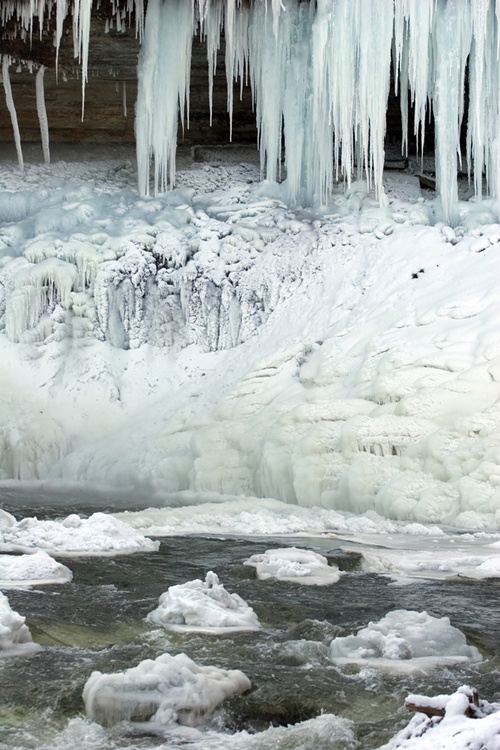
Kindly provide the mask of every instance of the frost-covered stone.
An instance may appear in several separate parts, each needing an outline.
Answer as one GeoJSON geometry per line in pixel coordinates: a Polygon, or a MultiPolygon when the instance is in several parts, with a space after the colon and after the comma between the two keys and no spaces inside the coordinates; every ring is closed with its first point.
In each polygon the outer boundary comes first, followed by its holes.
{"type": "Polygon", "coordinates": [[[26,618],[11,609],[8,598],[0,591],[0,657],[10,654],[21,653],[32,650],[37,647],[32,642],[32,636],[25,622],[26,618]]]}
{"type": "Polygon", "coordinates": [[[307,585],[326,585],[337,582],[341,575],[337,566],[330,566],[327,559],[323,556],[310,550],[301,549],[294,547],[289,548],[271,549],[262,554],[253,555],[243,563],[246,565],[255,567],[258,578],[265,580],[270,578],[307,585]]]}

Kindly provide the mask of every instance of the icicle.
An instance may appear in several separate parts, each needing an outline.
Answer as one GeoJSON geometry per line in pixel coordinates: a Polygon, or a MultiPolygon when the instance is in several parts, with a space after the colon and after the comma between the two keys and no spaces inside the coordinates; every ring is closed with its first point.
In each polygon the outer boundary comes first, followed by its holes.
{"type": "Polygon", "coordinates": [[[155,194],[173,186],[175,179],[175,159],[179,113],[183,127],[185,117],[188,124],[189,110],[189,87],[194,16],[193,5],[175,0],[150,0],[146,16],[145,39],[139,65],[136,131],[139,188],[142,194],[149,195],[150,158],[154,156],[154,186],[155,194]]]}
{"type": "Polygon", "coordinates": [[[123,107],[123,115],[126,119],[127,117],[127,98],[126,83],[122,81],[122,87],[123,107]]]}
{"type": "Polygon", "coordinates": [[[10,63],[11,62],[9,57],[4,55],[2,58],[2,75],[7,108],[9,112],[11,119],[17,155],[19,167],[21,171],[24,171],[24,165],[20,134],[15,106],[12,94],[9,71],[10,63]]]}
{"type": "Polygon", "coordinates": [[[67,0],[57,0],[56,13],[56,32],[55,36],[56,56],[56,82],[58,79],[58,67],[59,55],[60,43],[62,38],[63,28],[63,23],[65,18],[67,14],[67,0]]]}
{"type": "Polygon", "coordinates": [[[37,72],[35,81],[36,89],[36,103],[40,129],[43,154],[45,163],[50,163],[49,136],[49,132],[48,121],[45,102],[44,81],[45,67],[41,66],[37,72]]]}

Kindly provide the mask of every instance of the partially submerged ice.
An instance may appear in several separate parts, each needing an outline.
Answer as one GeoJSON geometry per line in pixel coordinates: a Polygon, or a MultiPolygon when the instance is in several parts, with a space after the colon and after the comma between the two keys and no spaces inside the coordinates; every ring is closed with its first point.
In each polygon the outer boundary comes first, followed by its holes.
{"type": "Polygon", "coordinates": [[[33,554],[11,555],[0,555],[0,589],[13,587],[60,583],[65,583],[71,581],[73,576],[69,568],[53,559],[47,552],[40,550],[33,554]]]}
{"type": "Polygon", "coordinates": [[[83,695],[87,715],[93,720],[106,725],[111,725],[120,721],[150,721],[164,725],[178,723],[194,727],[208,720],[218,705],[225,700],[249,690],[251,686],[250,680],[240,670],[226,670],[211,666],[200,666],[183,653],[172,656],[166,652],[153,660],[147,659],[137,666],[116,674],[103,674],[97,671],[92,674],[85,684],[83,695]]]}
{"type": "Polygon", "coordinates": [[[327,558],[313,551],[294,547],[265,550],[265,553],[253,555],[245,561],[244,565],[254,567],[258,578],[264,580],[272,578],[282,581],[298,583],[304,585],[325,585],[336,583],[339,579],[341,574],[337,566],[330,566],[327,558]]]}
{"type": "Polygon", "coordinates": [[[20,655],[31,652],[38,647],[32,641],[32,637],[28,627],[25,623],[26,619],[11,608],[7,597],[0,591],[0,658],[3,656],[20,655]]]}
{"type": "Polygon", "coordinates": [[[152,623],[172,630],[197,631],[216,634],[238,631],[252,631],[260,629],[259,621],[253,609],[236,593],[230,594],[219,581],[218,576],[212,571],[208,571],[204,582],[198,579],[170,587],[159,599],[159,606],[148,614],[147,620],[152,623]]]}
{"type": "MultiPolygon", "coordinates": [[[[135,9],[136,31],[144,40],[140,64],[136,127],[140,192],[150,192],[150,161],[152,157],[155,193],[174,183],[178,116],[184,128],[189,126],[189,91],[192,37],[196,33],[206,40],[209,65],[209,102],[212,109],[212,85],[222,33],[224,37],[229,116],[232,121],[234,79],[250,83],[254,97],[262,170],[270,181],[281,178],[281,153],[284,145],[288,195],[290,201],[323,204],[329,199],[334,181],[341,179],[349,186],[353,176],[364,174],[379,198],[383,199],[382,179],[387,100],[392,79],[401,100],[403,149],[408,144],[408,104],[414,105],[413,129],[421,149],[424,144],[426,119],[431,108],[435,116],[436,174],[442,217],[448,222],[456,220],[457,170],[461,163],[461,124],[467,118],[466,156],[469,173],[473,171],[476,196],[483,193],[483,172],[490,196],[500,197],[500,76],[498,64],[500,6],[493,0],[477,0],[467,3],[457,0],[322,0],[306,3],[295,0],[234,0],[148,1],[145,25],[143,0],[131,0],[113,7],[117,30],[127,21],[127,14],[135,9]],[[468,112],[465,101],[465,80],[469,83],[468,112]]],[[[92,0],[82,0],[72,5],[63,0],[10,0],[2,5],[0,20],[8,21],[17,16],[21,34],[30,36],[36,15],[42,29],[53,12],[56,16],[55,48],[57,57],[66,13],[73,12],[74,48],[82,67],[82,85],[84,93],[88,64],[92,0]]],[[[4,56],[4,84],[21,166],[22,159],[19,131],[8,77],[9,59],[4,56]]],[[[48,159],[48,131],[43,100],[43,72],[38,79],[37,98],[44,153],[48,159]]]]}
{"type": "Polygon", "coordinates": [[[65,557],[111,556],[144,552],[152,552],[158,550],[160,542],[152,540],[137,532],[121,521],[103,513],[94,513],[88,518],[83,518],[74,513],[61,520],[39,520],[35,517],[27,517],[0,530],[0,552],[21,552],[29,554],[42,550],[50,555],[65,557]]]}
{"type": "Polygon", "coordinates": [[[367,627],[361,629],[354,635],[334,638],[330,647],[330,657],[337,665],[354,664],[362,666],[371,666],[382,670],[402,672],[425,672],[438,666],[469,662],[481,661],[482,657],[478,649],[467,644],[464,634],[458,629],[451,625],[448,617],[436,618],[425,612],[402,610],[392,610],[378,622],[370,622],[367,627]]]}

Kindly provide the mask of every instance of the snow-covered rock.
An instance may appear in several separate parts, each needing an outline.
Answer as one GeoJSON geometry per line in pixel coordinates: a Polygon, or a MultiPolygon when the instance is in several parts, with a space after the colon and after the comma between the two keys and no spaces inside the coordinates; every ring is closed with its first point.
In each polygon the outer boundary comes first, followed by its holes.
{"type": "Polygon", "coordinates": [[[153,624],[161,626],[171,630],[203,632],[217,634],[239,631],[252,631],[260,629],[260,624],[254,611],[237,593],[230,594],[219,581],[218,577],[214,572],[209,571],[204,582],[198,579],[182,584],[172,586],[160,596],[158,607],[147,615],[147,620],[153,624]]]}
{"type": "Polygon", "coordinates": [[[330,566],[327,559],[323,556],[310,550],[289,547],[269,550],[262,554],[253,555],[244,562],[245,565],[255,567],[258,578],[265,580],[270,578],[307,585],[326,585],[337,582],[341,575],[337,566],[330,566]]]}
{"type": "Polygon", "coordinates": [[[210,666],[199,666],[183,653],[175,656],[163,654],[153,660],[149,659],[142,662],[137,666],[120,673],[108,674],[94,671],[84,686],[83,697],[87,714],[94,721],[108,725],[124,720],[147,721],[163,724],[179,723],[195,726],[208,720],[217,706],[225,700],[248,690],[251,686],[250,680],[239,670],[225,670],[210,666]]]}
{"type": "Polygon", "coordinates": [[[452,625],[447,617],[437,618],[422,612],[403,610],[393,610],[378,622],[372,622],[353,635],[335,638],[330,645],[330,657],[334,663],[341,665],[348,664],[368,665],[384,670],[403,672],[421,671],[425,672],[442,664],[453,664],[470,661],[474,662],[481,661],[482,657],[477,648],[468,645],[463,633],[452,625]]]}

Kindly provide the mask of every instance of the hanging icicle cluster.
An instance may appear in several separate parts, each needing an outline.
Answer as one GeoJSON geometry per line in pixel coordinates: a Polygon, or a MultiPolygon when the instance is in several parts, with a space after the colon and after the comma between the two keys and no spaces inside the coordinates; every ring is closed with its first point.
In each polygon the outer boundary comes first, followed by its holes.
{"type": "MultiPolygon", "coordinates": [[[[289,200],[322,205],[328,200],[334,181],[341,179],[347,183],[363,174],[383,200],[384,137],[391,68],[401,100],[404,146],[408,141],[408,97],[414,108],[414,132],[423,149],[426,121],[431,107],[435,118],[436,180],[444,219],[454,221],[458,197],[457,170],[461,156],[461,124],[467,118],[466,158],[477,196],[482,196],[484,174],[489,195],[500,198],[500,0],[221,0],[149,0],[140,65],[136,128],[140,192],[150,192],[150,163],[153,159],[154,192],[163,191],[174,182],[178,117],[184,126],[189,125],[189,90],[192,36],[200,32],[207,45],[210,110],[217,54],[224,33],[229,118],[232,122],[234,80],[250,81],[254,98],[263,173],[269,180],[279,179],[284,148],[289,200]],[[464,94],[468,74],[468,103],[464,94]]],[[[66,14],[72,13],[75,54],[81,62],[83,88],[87,77],[89,33],[93,0],[6,0],[0,6],[0,23],[15,19],[27,35],[32,33],[34,16],[38,16],[40,30],[44,19],[56,13],[55,36],[56,57],[66,14]]],[[[135,10],[138,35],[142,38],[143,0],[113,0],[112,10],[118,18],[135,10]]]]}
{"type": "Polygon", "coordinates": [[[190,35],[201,31],[207,42],[210,90],[222,30],[225,35],[229,114],[232,118],[233,80],[249,80],[254,97],[263,173],[270,181],[279,178],[283,146],[289,200],[324,205],[336,180],[343,179],[348,186],[353,176],[364,174],[381,200],[387,102],[392,70],[401,98],[404,146],[408,141],[408,96],[414,108],[414,131],[423,149],[425,122],[432,107],[436,125],[436,175],[444,219],[454,221],[457,202],[457,169],[461,156],[460,139],[463,116],[468,122],[466,156],[477,196],[481,195],[484,172],[490,196],[500,197],[500,131],[499,0],[318,0],[308,3],[297,0],[273,0],[272,4],[262,0],[243,4],[236,0],[181,3],[177,0],[149,0],[144,45],[139,71],[139,93],[137,111],[137,139],[140,190],[144,195],[150,191],[149,160],[154,159],[154,191],[161,191],[174,183],[176,132],[171,113],[177,103],[182,121],[189,120],[190,35]],[[466,112],[465,83],[468,66],[469,102],[466,112]]]}

